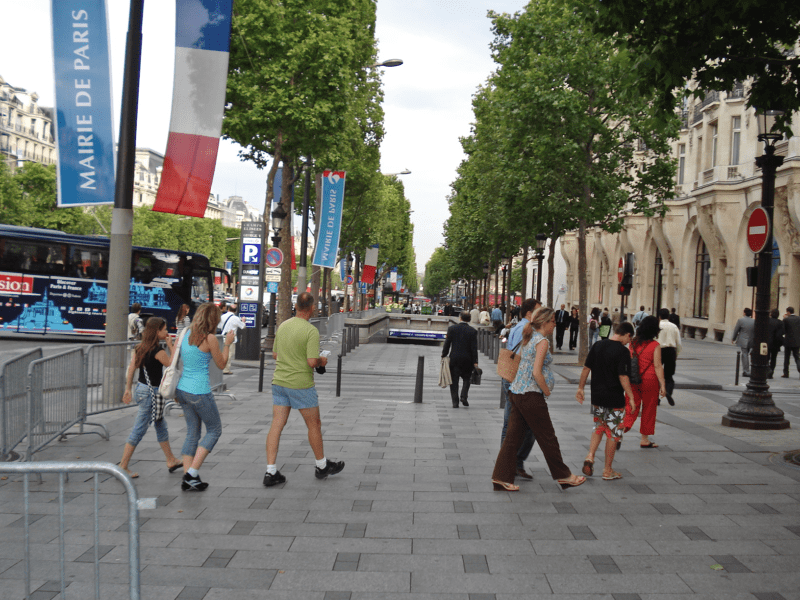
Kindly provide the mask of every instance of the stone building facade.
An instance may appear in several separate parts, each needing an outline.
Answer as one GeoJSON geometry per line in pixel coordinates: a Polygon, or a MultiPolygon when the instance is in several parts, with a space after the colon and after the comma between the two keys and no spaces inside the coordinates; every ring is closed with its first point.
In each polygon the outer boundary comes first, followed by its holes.
{"type": "Polygon", "coordinates": [[[53,121],[53,109],[38,105],[39,96],[34,92],[28,92],[24,89],[15,87],[8,83],[0,75],[0,155],[13,168],[21,165],[26,160],[50,165],[56,161],[53,121]]]}
{"type": "MultiPolygon", "coordinates": [[[[685,106],[680,137],[671,145],[677,162],[676,199],[668,202],[665,217],[625,216],[623,231],[612,235],[599,229],[587,230],[588,306],[619,308],[621,299],[617,292],[619,259],[629,252],[636,253],[636,267],[633,288],[626,304],[634,313],[643,304],[651,314],[660,307],[677,308],[684,335],[700,339],[729,340],[735,323],[745,307],[755,307],[755,288],[747,286],[746,269],[756,261],[746,242],[746,223],[761,200],[761,170],[756,167],[755,158],[763,153],[763,143],[757,142],[758,125],[754,110],[745,107],[746,89],[737,88],[728,93],[712,93],[685,106]]],[[[772,306],[782,313],[788,305],[800,309],[800,137],[794,136],[776,143],[776,154],[786,157],[776,176],[772,278],[772,306]]],[[[567,265],[568,303],[578,305],[577,232],[570,232],[561,241],[561,253],[567,265]]],[[[798,132],[800,118],[795,114],[792,131],[798,132]]]]}

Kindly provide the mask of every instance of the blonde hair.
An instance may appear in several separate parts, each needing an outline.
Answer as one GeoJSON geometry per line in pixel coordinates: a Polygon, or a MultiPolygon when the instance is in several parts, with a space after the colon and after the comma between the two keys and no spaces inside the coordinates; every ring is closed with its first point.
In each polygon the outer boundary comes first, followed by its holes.
{"type": "Polygon", "coordinates": [[[197,310],[191,326],[191,334],[189,338],[189,345],[198,346],[206,339],[209,334],[214,334],[221,319],[221,310],[214,304],[209,302],[201,305],[197,310]]]}
{"type": "Polygon", "coordinates": [[[522,342],[523,346],[527,345],[532,337],[534,329],[538,330],[546,323],[552,319],[556,312],[551,308],[540,306],[533,314],[530,322],[526,324],[523,330],[523,335],[522,342]]]}

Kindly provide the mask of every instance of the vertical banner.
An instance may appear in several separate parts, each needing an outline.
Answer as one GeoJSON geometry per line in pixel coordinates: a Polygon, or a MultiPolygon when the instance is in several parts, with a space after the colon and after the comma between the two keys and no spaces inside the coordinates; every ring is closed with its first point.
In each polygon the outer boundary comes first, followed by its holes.
{"type": "Polygon", "coordinates": [[[66,207],[105,204],[113,204],[115,188],[115,143],[111,94],[109,42],[105,0],[51,0],[53,50],[56,102],[54,122],[58,155],[58,207],[66,207]]]}
{"type": "Polygon", "coordinates": [[[362,271],[362,281],[363,281],[369,284],[373,284],[375,275],[378,258],[379,249],[379,245],[376,244],[367,248],[366,250],[364,263],[362,271]]]}
{"type": "Polygon", "coordinates": [[[232,13],[232,0],[176,0],[176,34],[175,69],[170,128],[162,176],[153,210],[196,217],[204,217],[214,175],[224,110],[229,56],[229,42],[232,13]]]}
{"type": "Polygon", "coordinates": [[[319,232],[312,264],[319,267],[331,268],[335,266],[340,237],[346,173],[342,171],[338,172],[327,170],[323,172],[321,202],[320,210],[321,214],[319,232]]]}
{"type": "Polygon", "coordinates": [[[345,281],[346,273],[346,260],[347,259],[343,258],[339,261],[340,271],[340,278],[343,283],[345,281]]]}
{"type": "Polygon", "coordinates": [[[390,281],[392,289],[392,291],[397,291],[397,285],[398,279],[397,268],[392,268],[391,272],[390,273],[390,281]]]}
{"type": "Polygon", "coordinates": [[[404,290],[402,282],[402,275],[398,273],[397,278],[396,287],[397,291],[401,292],[405,291],[404,290]]]}

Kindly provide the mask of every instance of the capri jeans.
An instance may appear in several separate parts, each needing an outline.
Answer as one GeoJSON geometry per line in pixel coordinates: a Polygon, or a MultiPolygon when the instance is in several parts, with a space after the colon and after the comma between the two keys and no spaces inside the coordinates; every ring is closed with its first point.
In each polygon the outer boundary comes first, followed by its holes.
{"type": "MultiPolygon", "coordinates": [[[[128,439],[128,443],[135,447],[140,443],[148,429],[151,417],[152,407],[152,397],[149,390],[149,386],[138,381],[134,394],[134,399],[139,407],[134,425],[128,439]]],[[[158,443],[169,441],[167,423],[166,419],[162,419],[154,423],[158,443]]]]}
{"type": "Polygon", "coordinates": [[[187,428],[186,438],[180,453],[185,456],[195,456],[198,444],[211,453],[221,434],[222,428],[221,421],[217,406],[212,393],[196,395],[177,389],[176,394],[176,400],[183,410],[187,428]],[[200,441],[201,423],[206,425],[206,435],[200,441]]]}

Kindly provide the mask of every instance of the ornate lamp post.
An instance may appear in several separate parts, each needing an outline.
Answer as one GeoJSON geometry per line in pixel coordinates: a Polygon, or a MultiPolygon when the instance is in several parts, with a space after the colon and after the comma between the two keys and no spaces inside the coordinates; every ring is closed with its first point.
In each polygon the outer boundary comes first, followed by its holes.
{"type": "Polygon", "coordinates": [[[536,244],[536,256],[538,260],[537,283],[537,291],[536,298],[541,301],[542,271],[543,268],[544,252],[548,239],[546,234],[538,234],[535,236],[536,244]]]}
{"type": "MultiPolygon", "coordinates": [[[[271,222],[274,233],[272,238],[273,247],[277,248],[281,240],[280,233],[283,227],[284,221],[287,216],[286,212],[283,208],[281,203],[278,203],[276,207],[271,214],[271,222]]],[[[268,325],[267,334],[264,347],[270,351],[273,347],[275,334],[276,308],[276,293],[272,293],[270,300],[269,318],[268,325]]]]}
{"type": "Polygon", "coordinates": [[[783,164],[784,156],[775,156],[775,142],[782,139],[782,133],[772,133],[776,117],[782,112],[767,110],[757,115],[759,130],[758,140],[765,143],[764,154],[756,159],[756,165],[762,169],[762,193],[761,206],[767,214],[767,232],[765,244],[758,254],[754,341],[751,359],[751,376],[746,388],[737,404],[730,407],[727,414],[722,418],[722,424],[726,426],[749,429],[767,429],[771,430],[788,428],[791,424],[784,417],[784,412],[775,405],[767,381],[769,362],[768,343],[770,300],[770,283],[773,248],[772,224],[776,169],[783,164]]]}
{"type": "MultiPolygon", "coordinates": [[[[502,301],[500,306],[506,313],[508,309],[506,304],[507,294],[507,290],[506,283],[507,279],[506,276],[509,266],[509,259],[505,258],[501,259],[503,278],[503,290],[502,301]]],[[[508,317],[504,314],[504,320],[508,317]]]]}

